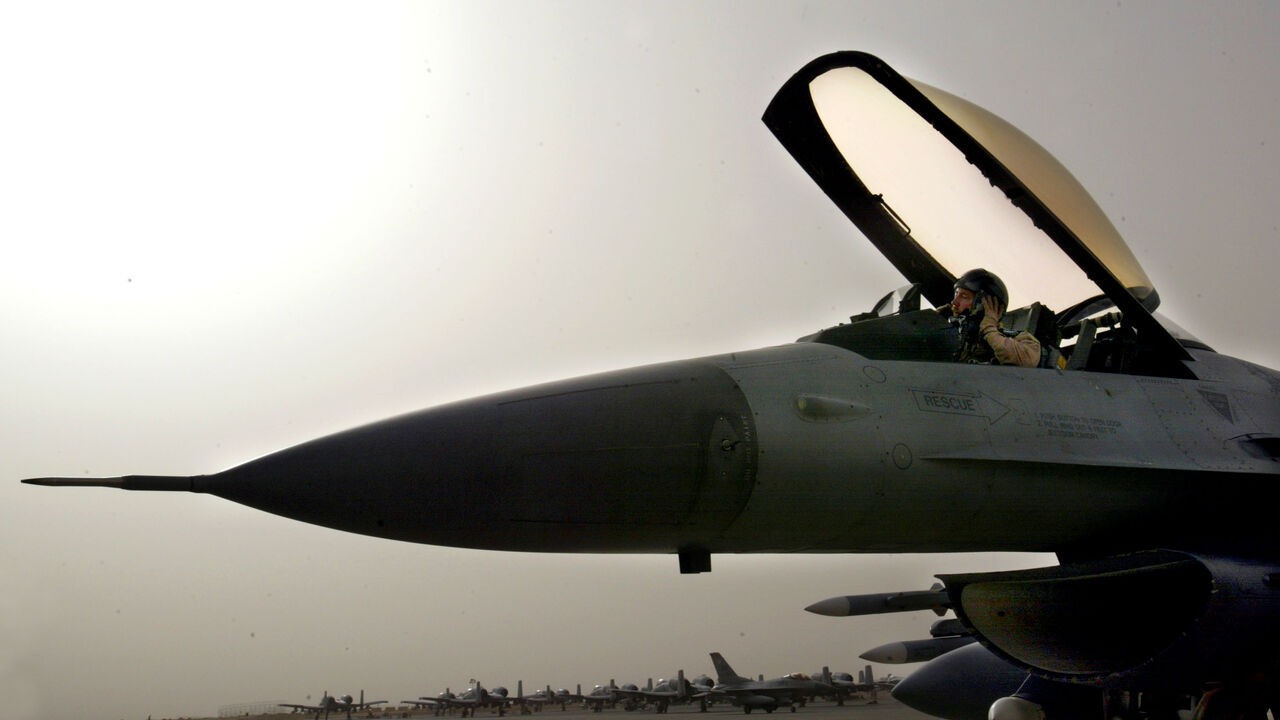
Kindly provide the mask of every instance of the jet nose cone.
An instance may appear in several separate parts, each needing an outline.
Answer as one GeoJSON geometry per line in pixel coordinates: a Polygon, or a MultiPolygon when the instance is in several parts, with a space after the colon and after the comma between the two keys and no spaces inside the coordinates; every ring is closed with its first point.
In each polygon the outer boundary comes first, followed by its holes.
{"type": "Polygon", "coordinates": [[[683,361],[576,379],[460,402],[388,420],[303,444],[203,479],[201,490],[284,516],[359,533],[434,544],[506,550],[670,552],[711,541],[733,520],[750,495],[756,458],[751,412],[741,391],[727,374],[708,361],[683,361]]]}

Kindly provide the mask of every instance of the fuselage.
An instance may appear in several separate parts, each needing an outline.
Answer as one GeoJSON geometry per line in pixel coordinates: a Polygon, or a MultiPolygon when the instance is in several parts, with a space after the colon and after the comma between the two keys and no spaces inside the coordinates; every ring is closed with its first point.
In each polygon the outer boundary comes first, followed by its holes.
{"type": "Polygon", "coordinates": [[[192,488],[297,519],[355,532],[415,542],[490,549],[564,552],[781,552],[1096,551],[1158,546],[1231,548],[1236,538],[1276,540],[1257,502],[1278,472],[1268,439],[1280,431],[1276,373],[1210,352],[1196,352],[1193,380],[1106,373],[873,359],[830,344],[800,343],[632,369],[532,387],[426,410],[306,443],[215,475],[192,478],[192,488]]]}

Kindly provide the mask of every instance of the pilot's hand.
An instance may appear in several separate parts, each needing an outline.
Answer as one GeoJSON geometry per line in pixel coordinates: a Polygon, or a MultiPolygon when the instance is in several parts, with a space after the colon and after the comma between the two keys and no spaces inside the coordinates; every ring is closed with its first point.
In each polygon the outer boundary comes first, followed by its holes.
{"type": "Polygon", "coordinates": [[[1002,316],[1002,309],[998,301],[993,298],[987,298],[984,300],[985,310],[979,326],[979,335],[985,337],[989,331],[998,331],[998,324],[999,320],[1002,316]]]}
{"type": "Polygon", "coordinates": [[[987,317],[997,324],[1003,316],[1003,309],[999,301],[993,297],[986,297],[983,301],[985,312],[984,325],[987,317]]]}

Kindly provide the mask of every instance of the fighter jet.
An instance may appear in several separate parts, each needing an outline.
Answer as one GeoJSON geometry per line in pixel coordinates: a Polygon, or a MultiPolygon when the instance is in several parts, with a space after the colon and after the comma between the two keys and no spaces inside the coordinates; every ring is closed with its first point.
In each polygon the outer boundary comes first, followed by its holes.
{"type": "Polygon", "coordinates": [[[832,687],[831,697],[836,701],[838,706],[843,706],[846,699],[858,696],[860,692],[858,684],[848,672],[832,672],[828,666],[824,666],[819,672],[810,676],[820,678],[823,683],[832,687]]]}
{"type": "Polygon", "coordinates": [[[684,671],[680,669],[674,679],[660,679],[656,685],[651,682],[645,689],[634,689],[618,688],[614,692],[619,695],[654,707],[656,713],[666,713],[671,704],[681,704],[689,702],[699,695],[703,695],[702,708],[706,708],[705,694],[713,688],[712,683],[699,684],[697,679],[691,682],[685,679],[684,671]]]}
{"type": "Polygon", "coordinates": [[[850,673],[842,672],[832,672],[827,665],[816,676],[821,678],[823,683],[831,686],[838,705],[843,706],[845,699],[860,696],[865,692],[869,694],[871,705],[878,702],[877,692],[880,688],[874,680],[871,671],[871,666],[867,665],[864,670],[860,670],[856,681],[850,673]]]}
{"type": "Polygon", "coordinates": [[[328,695],[326,690],[322,695],[322,699],[318,705],[294,704],[282,704],[278,706],[291,708],[295,712],[314,712],[317,720],[323,715],[327,719],[331,711],[345,711],[347,719],[350,720],[352,712],[367,708],[374,705],[384,704],[388,701],[382,700],[364,702],[364,690],[360,690],[360,699],[357,703],[350,694],[336,697],[328,695]]]}
{"type": "MultiPolygon", "coordinates": [[[[1258,714],[1280,690],[1269,678],[1280,661],[1272,635],[1280,622],[1280,536],[1270,492],[1280,471],[1280,373],[1217,352],[1156,313],[1161,296],[1117,231],[1079,183],[1039,145],[997,116],[952,94],[902,76],[873,55],[845,51],[815,59],[784,84],[767,108],[763,121],[817,184],[903,275],[908,285],[850,320],[787,344],[571,379],[429,409],[325,437],[210,475],[32,479],[37,484],[208,493],[298,520],[379,537],[452,546],[522,551],[672,553],[684,572],[709,571],[711,553],[783,552],[866,553],[1013,551],[1057,553],[1060,565],[1031,571],[941,576],[949,605],[982,647],[1028,675],[1093,688],[1100,708],[1108,692],[1202,694],[1224,708],[1239,704],[1258,714]],[[1005,327],[1034,333],[1045,351],[1040,368],[954,362],[973,329],[932,309],[948,303],[959,275],[983,267],[1001,277],[1010,295],[1005,327]]],[[[1212,239],[1229,252],[1230,237],[1212,239]]]]}
{"type": "Polygon", "coordinates": [[[710,655],[717,674],[717,682],[708,693],[708,697],[723,697],[740,706],[748,714],[754,709],[761,709],[770,714],[781,705],[787,705],[793,713],[815,695],[834,695],[834,688],[828,684],[814,680],[801,672],[769,680],[753,680],[738,675],[717,651],[710,655]]]}
{"type": "MultiPolygon", "coordinates": [[[[601,712],[605,706],[612,708],[620,701],[621,697],[618,692],[619,688],[611,678],[608,685],[597,685],[588,693],[584,695],[579,685],[575,698],[579,699],[585,707],[591,708],[595,712],[601,712]]],[[[624,685],[623,688],[634,689],[639,689],[634,685],[624,685]]]]}
{"type": "Polygon", "coordinates": [[[562,711],[566,709],[568,704],[573,699],[571,694],[564,688],[557,691],[552,691],[549,685],[529,695],[524,695],[522,681],[518,681],[516,695],[509,697],[510,704],[521,706],[521,714],[529,714],[530,709],[540,709],[549,704],[558,705],[562,711]]]}
{"type": "MultiPolygon", "coordinates": [[[[457,708],[462,710],[462,717],[474,717],[477,710],[485,708],[494,708],[499,716],[505,716],[507,707],[510,702],[507,689],[501,686],[486,690],[480,682],[473,681],[472,687],[458,696],[446,700],[436,699],[438,710],[451,709],[457,708]]],[[[431,698],[421,698],[426,701],[431,698]]]]}
{"type": "Polygon", "coordinates": [[[444,711],[448,709],[450,701],[456,699],[456,695],[447,688],[444,692],[440,693],[434,697],[421,696],[416,700],[401,700],[402,704],[412,705],[419,708],[432,708],[436,710],[436,716],[440,715],[444,711]]]}

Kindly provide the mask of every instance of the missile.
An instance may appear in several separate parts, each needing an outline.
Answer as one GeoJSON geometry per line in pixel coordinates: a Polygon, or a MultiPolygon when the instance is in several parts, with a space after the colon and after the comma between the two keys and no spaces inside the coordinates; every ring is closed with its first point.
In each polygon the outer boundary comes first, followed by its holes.
{"type": "Polygon", "coordinates": [[[948,597],[941,584],[935,584],[931,590],[882,593],[833,597],[812,604],[804,609],[815,614],[838,617],[930,610],[940,616],[944,614],[950,606],[948,597]]]}
{"type": "Polygon", "coordinates": [[[958,648],[976,642],[972,636],[951,636],[917,640],[893,642],[878,646],[862,653],[859,657],[871,662],[887,664],[901,664],[925,662],[958,648]]]}

